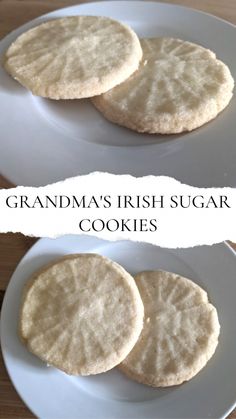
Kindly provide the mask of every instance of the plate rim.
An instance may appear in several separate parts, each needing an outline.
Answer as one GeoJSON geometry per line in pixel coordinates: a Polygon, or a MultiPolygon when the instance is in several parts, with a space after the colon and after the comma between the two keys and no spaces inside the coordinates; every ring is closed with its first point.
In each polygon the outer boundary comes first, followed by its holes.
{"type": "Polygon", "coordinates": [[[30,24],[36,22],[42,18],[44,18],[54,14],[59,11],[67,10],[84,6],[88,4],[92,6],[93,4],[96,5],[105,3],[108,4],[114,3],[115,4],[121,4],[128,3],[132,4],[137,3],[142,3],[146,5],[150,4],[157,5],[162,7],[165,6],[182,9],[188,10],[198,14],[205,15],[220,21],[233,27],[236,28],[236,24],[233,23],[212,13],[207,12],[202,10],[187,6],[168,2],[164,3],[157,1],[150,1],[150,0],[143,2],[143,0],[98,0],[94,1],[81,3],[65,7],[58,8],[54,10],[47,13],[44,13],[41,15],[28,21],[14,29],[9,32],[0,39],[0,44],[9,36],[11,36],[20,31],[30,24]]]}

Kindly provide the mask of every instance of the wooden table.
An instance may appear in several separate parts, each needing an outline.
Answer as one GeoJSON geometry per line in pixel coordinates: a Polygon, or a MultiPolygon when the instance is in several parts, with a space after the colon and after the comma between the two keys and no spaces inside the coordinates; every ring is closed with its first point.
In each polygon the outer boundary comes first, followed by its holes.
{"type": "MultiPolygon", "coordinates": [[[[51,11],[58,8],[82,2],[78,0],[0,0],[0,39],[12,30],[26,22],[40,15],[51,11]]],[[[20,260],[29,248],[35,243],[36,239],[25,237],[20,234],[0,234],[0,306],[3,298],[4,293],[12,273],[20,260]]],[[[9,379],[0,352],[0,418],[4,419],[13,418],[33,418],[33,415],[20,399],[13,387],[9,379]]],[[[169,3],[180,4],[199,9],[218,16],[236,24],[236,0],[199,0],[196,2],[193,0],[168,0],[169,3]]],[[[0,188],[7,188],[13,186],[5,179],[0,174],[0,188]]],[[[236,408],[229,417],[231,419],[236,419],[236,408]]],[[[166,0],[158,0],[164,4],[166,0]]],[[[236,249],[236,245],[232,246],[236,249]]]]}

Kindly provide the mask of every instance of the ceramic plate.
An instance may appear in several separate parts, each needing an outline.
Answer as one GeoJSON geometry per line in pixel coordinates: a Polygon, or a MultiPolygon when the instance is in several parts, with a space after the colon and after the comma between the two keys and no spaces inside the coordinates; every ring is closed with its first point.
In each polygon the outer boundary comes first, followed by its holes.
{"type": "Polygon", "coordinates": [[[236,266],[235,254],[224,244],[207,247],[203,246],[185,250],[169,250],[150,245],[125,241],[121,242],[109,242],[90,237],[65,236],[58,239],[41,239],[31,249],[20,263],[12,277],[3,302],[1,322],[1,340],[4,359],[11,379],[21,397],[37,417],[55,419],[75,418],[82,419],[124,419],[193,418],[224,418],[234,406],[236,399],[236,365],[235,361],[236,345],[236,308],[235,304],[236,288],[235,274],[236,266]],[[88,377],[77,377],[69,376],[51,367],[48,367],[36,357],[29,353],[19,340],[17,334],[17,325],[20,300],[23,285],[33,271],[61,255],[74,252],[93,252],[102,254],[120,263],[132,274],[145,269],[162,269],[172,271],[191,278],[208,291],[212,303],[217,307],[221,326],[220,340],[215,355],[197,376],[183,385],[164,389],[155,389],[133,382],[116,369],[104,374],[88,377]]]}
{"type": "MultiPolygon", "coordinates": [[[[137,176],[152,174],[157,175],[168,175],[195,186],[236,186],[236,152],[235,129],[236,102],[234,98],[228,108],[213,121],[191,133],[181,135],[163,136],[139,134],[107,122],[94,108],[89,100],[55,101],[44,99],[34,96],[15,81],[0,68],[0,103],[1,111],[0,120],[1,142],[0,165],[2,173],[16,184],[39,186],[68,177],[97,170],[115,173],[127,173],[137,176]]],[[[48,19],[77,14],[88,14],[109,16],[129,24],[141,37],[162,36],[176,37],[198,43],[216,52],[217,56],[229,66],[236,79],[236,31],[234,26],[213,16],[176,5],[131,1],[117,1],[111,2],[89,3],[62,9],[46,15],[28,23],[6,37],[0,44],[1,54],[17,36],[28,29],[48,19]]]]}

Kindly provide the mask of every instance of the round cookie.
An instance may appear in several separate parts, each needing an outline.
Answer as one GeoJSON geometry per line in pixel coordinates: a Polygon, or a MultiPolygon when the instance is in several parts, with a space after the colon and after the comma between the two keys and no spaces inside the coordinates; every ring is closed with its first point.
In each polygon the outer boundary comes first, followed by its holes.
{"type": "Polygon", "coordinates": [[[71,16],[45,22],[19,36],[11,45],[6,52],[4,65],[6,70],[25,87],[31,90],[33,94],[53,99],[72,99],[89,97],[103,93],[125,80],[138,68],[142,55],[141,46],[136,34],[126,25],[106,17],[90,16],[71,16]]]}
{"type": "Polygon", "coordinates": [[[138,273],[135,278],[144,306],[145,316],[143,330],[134,348],[120,366],[121,370],[131,378],[139,382],[155,387],[162,387],[176,385],[188,380],[197,374],[205,365],[214,353],[217,345],[220,328],[216,309],[208,301],[207,293],[192,281],[173,273],[158,271],[138,273]]]}
{"type": "Polygon", "coordinates": [[[140,40],[143,51],[143,59],[138,70],[126,81],[103,95],[93,98],[93,102],[96,107],[108,120],[136,131],[141,132],[168,134],[179,133],[185,131],[190,131],[204,124],[217,116],[228,104],[232,96],[234,81],[227,66],[216,58],[214,53],[198,45],[177,39],[169,38],[149,38],[140,40]]]}
{"type": "Polygon", "coordinates": [[[143,324],[143,305],[134,279],[118,264],[102,256],[95,254],[75,254],[65,256],[35,273],[25,287],[20,315],[19,329],[20,337],[29,350],[50,365],[72,375],[87,375],[105,372],[121,362],[128,354],[136,342],[141,332],[143,324]]]}

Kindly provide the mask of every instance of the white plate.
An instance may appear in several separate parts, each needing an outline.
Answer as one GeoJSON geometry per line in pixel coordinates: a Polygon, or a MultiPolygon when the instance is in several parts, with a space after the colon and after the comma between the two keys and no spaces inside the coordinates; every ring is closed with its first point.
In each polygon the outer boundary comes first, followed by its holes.
{"type": "Polygon", "coordinates": [[[61,419],[93,419],[112,419],[189,418],[222,418],[232,409],[236,399],[236,364],[235,360],[236,348],[236,310],[235,306],[236,284],[235,277],[236,263],[235,254],[224,244],[208,247],[204,246],[186,250],[165,250],[146,244],[127,242],[109,242],[89,237],[64,236],[58,239],[41,239],[27,254],[20,263],[12,277],[3,302],[1,322],[1,340],[4,359],[10,376],[19,394],[33,412],[40,418],[61,419]],[[209,292],[210,298],[217,308],[221,325],[220,341],[215,354],[206,367],[192,380],[180,386],[166,389],[155,389],[133,382],[116,370],[93,377],[75,377],[69,376],[53,368],[47,368],[45,364],[28,352],[17,337],[17,323],[20,300],[23,285],[32,272],[56,257],[73,252],[96,252],[109,257],[121,264],[131,273],[146,269],[164,269],[176,272],[192,279],[209,292]]]}
{"type": "MultiPolygon", "coordinates": [[[[138,176],[151,174],[158,175],[168,175],[195,186],[236,186],[236,152],[235,129],[236,102],[234,98],[230,105],[216,120],[189,134],[172,136],[154,136],[138,134],[108,122],[96,111],[88,100],[67,102],[63,101],[58,102],[34,97],[16,82],[0,68],[0,103],[1,111],[0,122],[1,142],[0,165],[2,173],[16,184],[39,186],[75,175],[88,173],[95,170],[106,171],[113,173],[127,173],[138,176]]],[[[6,37],[0,44],[0,53],[4,51],[17,35],[47,19],[76,14],[89,14],[109,16],[127,23],[141,36],[153,36],[160,35],[177,37],[198,43],[215,51],[218,57],[228,64],[235,79],[236,77],[236,31],[233,25],[209,15],[183,7],[165,4],[131,1],[90,3],[59,10],[28,23],[6,37]]]]}

